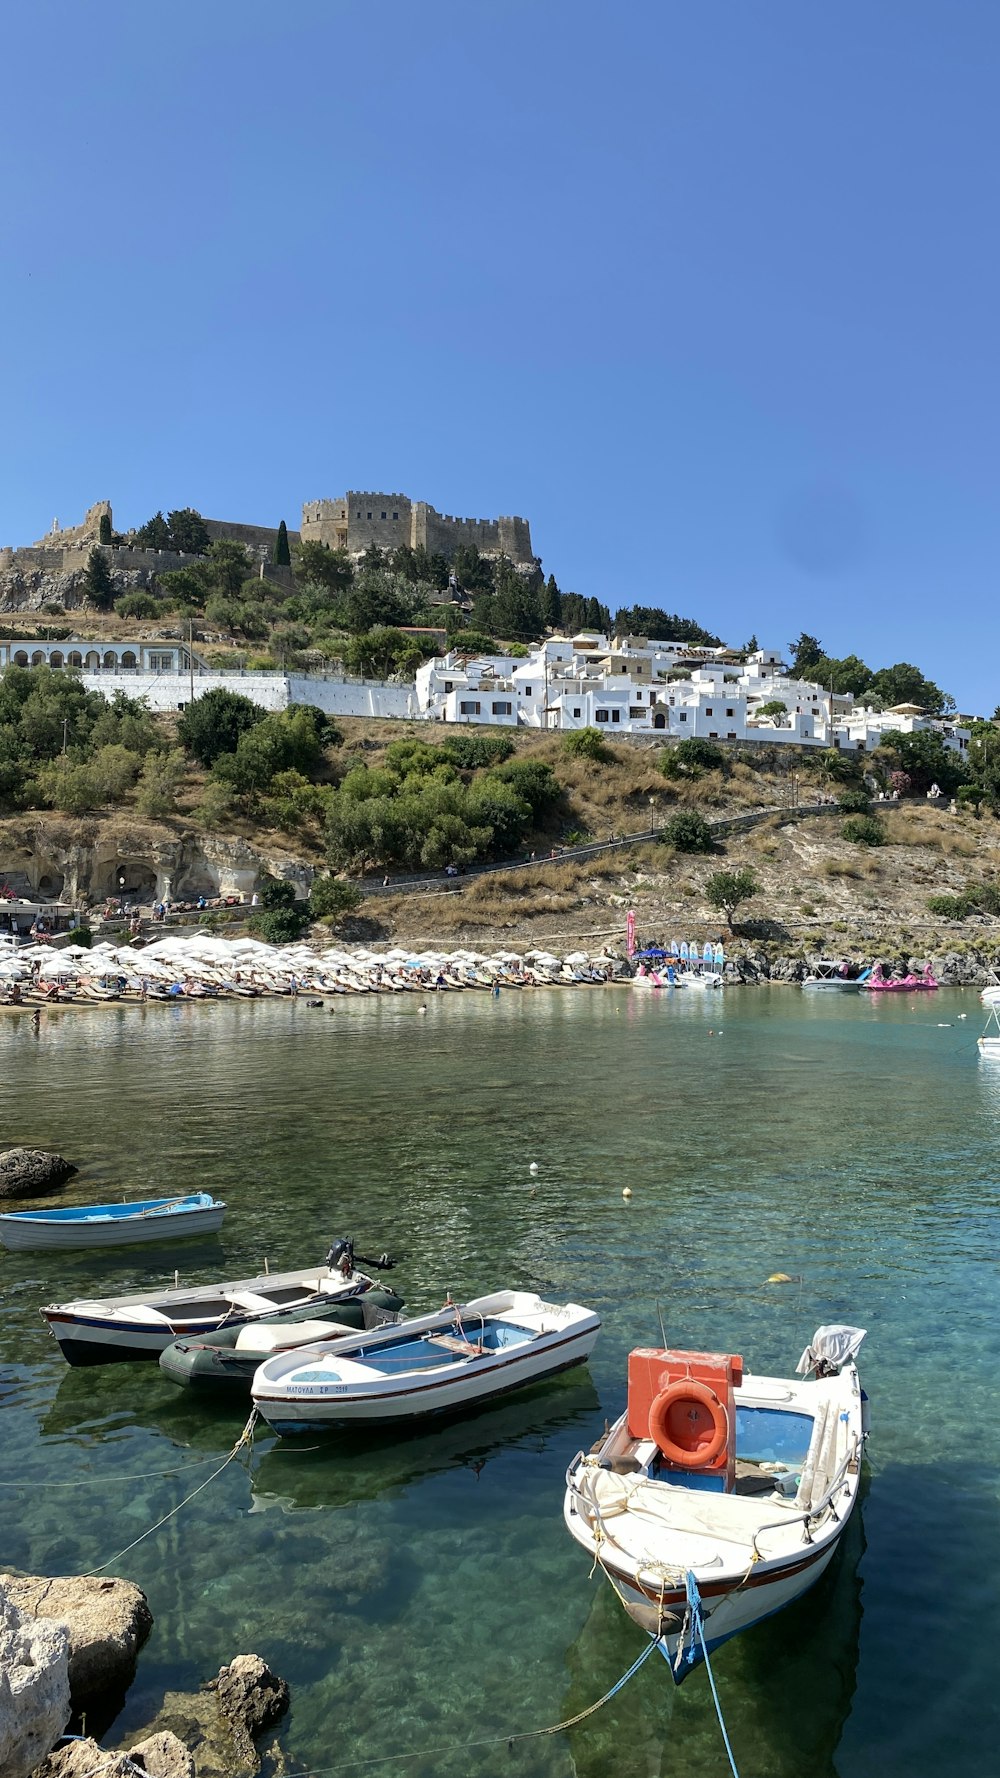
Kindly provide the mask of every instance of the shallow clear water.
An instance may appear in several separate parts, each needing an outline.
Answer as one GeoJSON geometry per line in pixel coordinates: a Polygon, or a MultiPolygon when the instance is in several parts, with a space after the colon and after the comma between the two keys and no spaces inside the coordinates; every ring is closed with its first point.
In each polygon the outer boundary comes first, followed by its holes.
{"type": "Polygon", "coordinates": [[[0,1256],[1,1562],[31,1571],[72,1572],[105,1563],[210,1474],[234,1442],[246,1413],[189,1396],[147,1364],[69,1371],[35,1312],[40,1302],[151,1285],[177,1264],[190,1282],[312,1262],[339,1233],[406,1256],[394,1277],[413,1311],[510,1282],[597,1306],[605,1325],[589,1367],[411,1439],[290,1449],[265,1436],[163,1527],[109,1566],[147,1590],[156,1622],[115,1734],[148,1719],[166,1688],[194,1686],[238,1650],[258,1650],[291,1682],[294,1704],[281,1738],[293,1770],[410,1773],[422,1778],[709,1775],[727,1770],[704,1672],[676,1691],[657,1657],[592,1721],[564,1736],[458,1752],[454,1745],[559,1721],[599,1698],[639,1654],[644,1640],[562,1530],[565,1465],[623,1406],[626,1351],[657,1336],[657,1302],[671,1343],[741,1351],[753,1369],[788,1372],[817,1324],[846,1319],[870,1329],[861,1364],[873,1407],[870,1481],[841,1560],[805,1601],[720,1650],[713,1663],[742,1778],[994,1771],[1000,1722],[992,1645],[1000,1600],[1000,1329],[997,1288],[999,1068],[978,1062],[979,1005],[971,993],[874,1002],[778,990],[647,998],[628,989],[488,995],[371,998],[311,1011],[304,1003],[133,1009],[7,1017],[0,1024],[4,1146],[22,1142],[64,1151],[83,1168],[60,1202],[211,1188],[230,1204],[223,1238],[162,1254],[0,1256]]]}

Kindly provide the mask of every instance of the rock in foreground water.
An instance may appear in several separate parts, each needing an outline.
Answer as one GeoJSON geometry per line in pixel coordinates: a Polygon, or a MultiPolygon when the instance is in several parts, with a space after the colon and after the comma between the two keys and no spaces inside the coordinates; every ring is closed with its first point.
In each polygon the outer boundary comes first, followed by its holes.
{"type": "Polygon", "coordinates": [[[27,1778],[65,1727],[70,1708],[66,1631],[55,1623],[24,1616],[0,1584],[0,1772],[7,1778],[27,1778]]]}
{"type": "Polygon", "coordinates": [[[214,1683],[220,1707],[231,1728],[238,1755],[242,1762],[255,1767],[259,1762],[252,1742],[282,1717],[289,1707],[289,1689],[287,1683],[274,1674],[260,1657],[255,1655],[239,1655],[221,1669],[214,1683]]]}
{"type": "Polygon", "coordinates": [[[94,1577],[43,1577],[0,1575],[0,1585],[24,1616],[38,1620],[52,1620],[61,1625],[68,1639],[69,1683],[73,1707],[77,1710],[106,1693],[124,1692],[134,1676],[137,1655],[152,1626],[153,1619],[145,1596],[136,1585],[121,1579],[94,1577]]]}
{"type": "Polygon", "coordinates": [[[0,1198],[36,1195],[59,1187],[79,1170],[59,1155],[36,1149],[13,1148],[0,1153],[0,1198]]]}

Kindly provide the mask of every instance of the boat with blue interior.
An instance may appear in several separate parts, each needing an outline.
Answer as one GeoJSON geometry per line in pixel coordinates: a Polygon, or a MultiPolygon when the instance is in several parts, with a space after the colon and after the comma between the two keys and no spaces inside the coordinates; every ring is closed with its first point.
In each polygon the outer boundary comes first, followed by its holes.
{"type": "Polygon", "coordinates": [[[74,1249],[89,1247],[119,1247],[214,1234],[221,1230],[226,1204],[200,1191],[180,1196],[139,1201],[14,1212],[0,1215],[0,1244],[11,1250],[74,1249]]]}
{"type": "Polygon", "coordinates": [[[549,1304],[533,1293],[503,1290],[458,1305],[449,1301],[440,1312],[408,1319],[395,1328],[315,1344],[303,1350],[279,1353],[261,1364],[252,1382],[253,1405],[276,1432],[287,1436],[341,1426],[405,1425],[434,1414],[459,1412],[526,1384],[584,1362],[592,1350],[600,1328],[599,1316],[578,1304],[549,1304]]]}
{"type": "Polygon", "coordinates": [[[797,1599],[820,1578],[832,1559],[857,1501],[868,1415],[855,1361],[865,1331],[841,1325],[819,1328],[790,1379],[750,1374],[738,1355],[639,1347],[629,1355],[627,1410],[587,1455],[578,1452],[567,1472],[563,1518],[572,1537],[609,1580],[627,1613],[656,1642],[677,1682],[721,1643],[797,1599]]]}

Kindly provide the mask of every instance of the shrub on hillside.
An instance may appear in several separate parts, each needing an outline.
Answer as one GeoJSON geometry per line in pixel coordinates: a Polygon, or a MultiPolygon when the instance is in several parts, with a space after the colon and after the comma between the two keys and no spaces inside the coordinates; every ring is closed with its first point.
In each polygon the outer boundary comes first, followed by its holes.
{"type": "Polygon", "coordinates": [[[973,909],[967,894],[956,895],[940,894],[927,898],[927,907],[932,914],[948,920],[963,921],[973,909]]]}
{"type": "Polygon", "coordinates": [[[734,931],[734,914],[739,905],[759,894],[759,884],[751,869],[744,867],[734,871],[719,871],[710,875],[705,884],[705,895],[710,907],[724,914],[730,931],[734,931]]]}
{"type": "Polygon", "coordinates": [[[461,732],[447,738],[442,745],[440,751],[449,761],[460,769],[467,770],[498,765],[509,759],[514,750],[514,742],[506,732],[496,733],[476,734],[468,732],[461,732]]]}
{"type": "Polygon", "coordinates": [[[308,904],[311,918],[333,924],[344,915],[355,910],[363,900],[362,892],[352,884],[336,877],[325,875],[316,878],[311,886],[308,904]]]}
{"type": "Polygon", "coordinates": [[[134,591],[123,595],[114,601],[114,610],[118,616],[128,619],[147,619],[156,617],[162,608],[158,600],[150,594],[142,591],[134,591]]]}
{"type": "Polygon", "coordinates": [[[695,810],[682,810],[672,816],[660,831],[659,839],[681,853],[711,853],[714,849],[714,841],[711,827],[705,817],[695,810]]]}
{"type": "Polygon", "coordinates": [[[886,831],[882,822],[872,816],[857,814],[849,817],[844,823],[841,830],[841,837],[849,842],[870,847],[880,847],[887,843],[886,831]]]}
{"type": "Polygon", "coordinates": [[[869,814],[871,807],[871,799],[865,790],[855,787],[849,787],[842,790],[837,799],[840,810],[847,814],[869,814]]]}
{"type": "Polygon", "coordinates": [[[580,730],[572,730],[565,733],[562,740],[562,749],[569,757],[589,760],[593,762],[607,762],[611,757],[602,735],[597,729],[588,727],[580,730]]]}
{"type": "Polygon", "coordinates": [[[270,944],[280,946],[298,942],[309,923],[310,917],[307,904],[303,903],[293,906],[259,910],[253,913],[248,922],[249,932],[270,944]]]}
{"type": "Polygon", "coordinates": [[[673,750],[676,763],[689,775],[695,775],[701,771],[710,770],[725,770],[725,756],[722,749],[711,741],[700,737],[691,737],[679,742],[673,750]]]}

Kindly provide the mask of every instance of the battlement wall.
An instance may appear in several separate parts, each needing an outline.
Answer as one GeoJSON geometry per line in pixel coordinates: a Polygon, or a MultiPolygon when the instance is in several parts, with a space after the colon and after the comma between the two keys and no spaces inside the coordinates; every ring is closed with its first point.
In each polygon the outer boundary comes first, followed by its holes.
{"type": "Polygon", "coordinates": [[[310,501],[303,505],[301,535],[304,541],[320,541],[332,548],[343,548],[356,556],[372,546],[384,549],[421,547],[450,559],[461,545],[474,546],[483,553],[495,555],[503,553],[519,564],[533,564],[529,522],[521,517],[476,519],[438,513],[428,502],[413,502],[405,494],[350,490],[338,499],[310,501]]]}
{"type": "MultiPolygon", "coordinates": [[[[232,540],[241,543],[255,554],[270,557],[278,536],[278,527],[267,527],[210,519],[205,519],[204,524],[211,540],[232,540]]],[[[299,541],[299,532],[288,530],[289,543],[299,541]]]]}

